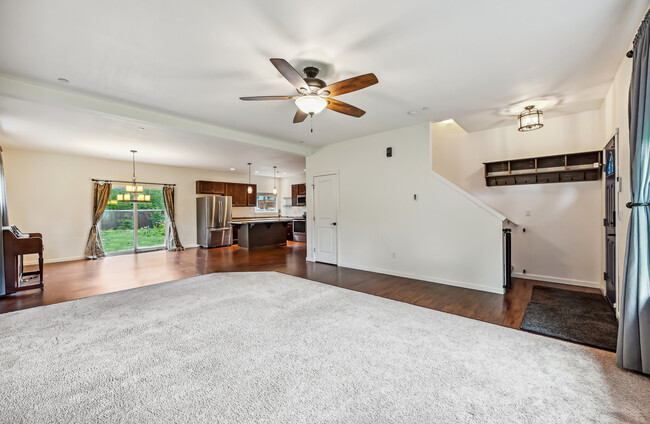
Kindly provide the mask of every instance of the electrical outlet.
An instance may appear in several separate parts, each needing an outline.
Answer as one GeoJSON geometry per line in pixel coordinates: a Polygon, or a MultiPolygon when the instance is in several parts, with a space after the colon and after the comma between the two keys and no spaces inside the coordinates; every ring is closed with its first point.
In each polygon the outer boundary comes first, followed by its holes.
{"type": "Polygon", "coordinates": [[[392,258],[395,259],[396,257],[396,252],[392,252],[392,258]]]}
{"type": "Polygon", "coordinates": [[[525,216],[531,216],[531,210],[525,210],[525,216]]]}

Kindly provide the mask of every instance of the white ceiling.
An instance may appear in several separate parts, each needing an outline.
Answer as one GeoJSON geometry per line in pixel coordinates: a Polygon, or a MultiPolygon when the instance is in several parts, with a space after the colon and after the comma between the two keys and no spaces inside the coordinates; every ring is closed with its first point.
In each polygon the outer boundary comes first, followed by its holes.
{"type": "Polygon", "coordinates": [[[148,120],[119,112],[112,118],[102,115],[119,107],[95,108],[92,97],[215,126],[195,134],[169,120],[152,122],[159,127],[145,136],[153,145],[160,139],[166,149],[151,153],[157,162],[194,163],[222,148],[236,155],[270,154],[268,147],[282,150],[294,172],[301,172],[304,165],[291,161],[322,145],[421,122],[452,118],[470,132],[514,123],[503,110],[541,98],[557,104],[545,112],[547,117],[598,108],[648,6],[648,0],[549,0],[525,3],[519,0],[471,1],[401,1],[370,0],[314,2],[299,1],[127,0],[102,1],[96,0],[1,0],[0,5],[0,74],[28,84],[21,91],[0,88],[0,122],[6,138],[34,148],[80,149],[85,139],[97,139],[110,156],[144,141],[127,130],[148,120]],[[314,134],[309,132],[309,118],[303,124],[291,124],[296,105],[291,102],[241,102],[238,96],[294,94],[293,88],[268,61],[272,57],[283,57],[298,68],[313,62],[328,64],[323,80],[331,82],[370,72],[376,73],[380,84],[338,98],[368,111],[360,120],[327,110],[313,118],[314,134]],[[49,97],[29,84],[91,96],[82,102],[69,102],[64,95],[49,97]],[[41,138],[54,126],[57,146],[41,138]],[[56,81],[61,77],[71,81],[66,86],[56,81]],[[178,142],[178,131],[185,131],[182,144],[178,142]],[[22,98],[22,104],[6,97],[22,98]],[[247,143],[236,147],[233,142],[247,143]]]}

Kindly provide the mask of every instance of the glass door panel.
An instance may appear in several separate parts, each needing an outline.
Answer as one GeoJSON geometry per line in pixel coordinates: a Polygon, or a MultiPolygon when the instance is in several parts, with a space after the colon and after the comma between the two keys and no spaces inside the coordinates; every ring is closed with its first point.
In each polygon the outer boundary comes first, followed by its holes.
{"type": "Polygon", "coordinates": [[[161,188],[144,188],[144,195],[151,195],[151,202],[143,203],[137,203],[137,224],[138,228],[137,237],[137,249],[149,249],[155,247],[163,247],[165,243],[166,220],[165,213],[162,190],[161,188]]]}
{"type": "Polygon", "coordinates": [[[106,253],[124,252],[133,251],[135,244],[134,230],[135,226],[134,205],[129,202],[117,202],[117,194],[125,194],[125,186],[113,186],[111,192],[109,203],[100,221],[100,236],[106,253]]]}

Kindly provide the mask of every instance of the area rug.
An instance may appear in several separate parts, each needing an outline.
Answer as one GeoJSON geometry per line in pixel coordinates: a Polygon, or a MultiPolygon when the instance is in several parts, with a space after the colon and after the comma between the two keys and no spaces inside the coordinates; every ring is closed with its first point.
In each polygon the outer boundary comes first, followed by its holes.
{"type": "Polygon", "coordinates": [[[520,329],[596,347],[614,352],[616,351],[618,325],[615,313],[604,297],[596,293],[589,293],[539,286],[534,286],[530,303],[528,304],[522,324],[520,329]]]}
{"type": "Polygon", "coordinates": [[[0,423],[505,423],[615,422],[648,423],[650,419],[650,378],[616,368],[613,354],[598,350],[277,273],[212,274],[0,315],[0,423]]]}

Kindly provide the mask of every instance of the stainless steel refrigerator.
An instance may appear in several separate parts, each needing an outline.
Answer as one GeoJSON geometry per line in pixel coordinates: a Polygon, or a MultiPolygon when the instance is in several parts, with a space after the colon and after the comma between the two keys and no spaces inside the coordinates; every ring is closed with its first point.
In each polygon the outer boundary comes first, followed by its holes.
{"type": "Polygon", "coordinates": [[[231,225],[232,211],[232,198],[229,196],[206,196],[197,198],[197,242],[202,247],[213,247],[228,246],[232,245],[232,229],[231,225]]]}

